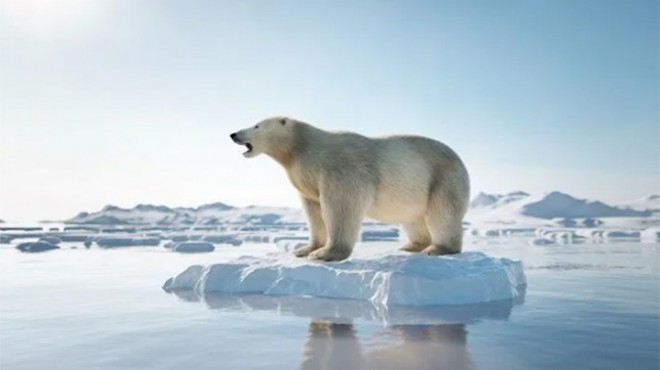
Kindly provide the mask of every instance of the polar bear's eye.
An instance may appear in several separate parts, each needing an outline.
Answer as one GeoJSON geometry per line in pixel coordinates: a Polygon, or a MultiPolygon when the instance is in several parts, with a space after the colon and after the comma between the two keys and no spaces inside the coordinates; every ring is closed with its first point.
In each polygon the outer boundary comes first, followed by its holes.
{"type": "Polygon", "coordinates": [[[259,127],[259,125],[257,125],[256,124],[255,129],[258,129],[259,127]]]}

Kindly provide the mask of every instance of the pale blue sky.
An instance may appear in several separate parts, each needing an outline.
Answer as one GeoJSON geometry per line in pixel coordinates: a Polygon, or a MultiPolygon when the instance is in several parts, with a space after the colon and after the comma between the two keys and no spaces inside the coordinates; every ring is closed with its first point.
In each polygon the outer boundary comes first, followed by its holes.
{"type": "Polygon", "coordinates": [[[227,134],[269,115],[286,114],[328,129],[348,129],[366,134],[417,133],[444,141],[462,155],[473,178],[473,191],[499,192],[521,189],[533,192],[561,190],[580,196],[615,202],[659,191],[658,1],[593,0],[461,1],[206,1],[2,0],[0,27],[0,219],[64,218],[82,210],[94,210],[108,203],[129,207],[141,202],[179,206],[219,201],[240,205],[257,204],[298,206],[296,195],[279,166],[268,158],[243,159],[241,148],[231,143],[227,134]]]}

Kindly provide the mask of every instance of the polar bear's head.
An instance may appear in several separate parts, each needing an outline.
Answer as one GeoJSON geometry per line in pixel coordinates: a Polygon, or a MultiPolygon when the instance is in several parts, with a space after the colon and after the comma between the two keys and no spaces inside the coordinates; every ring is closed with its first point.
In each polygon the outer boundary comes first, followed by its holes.
{"type": "Polygon", "coordinates": [[[242,154],[247,158],[251,158],[263,153],[276,157],[283,151],[287,150],[291,144],[293,126],[296,122],[285,117],[272,117],[264,120],[249,128],[241,130],[230,135],[231,139],[236,143],[240,145],[244,145],[248,150],[242,154]]]}

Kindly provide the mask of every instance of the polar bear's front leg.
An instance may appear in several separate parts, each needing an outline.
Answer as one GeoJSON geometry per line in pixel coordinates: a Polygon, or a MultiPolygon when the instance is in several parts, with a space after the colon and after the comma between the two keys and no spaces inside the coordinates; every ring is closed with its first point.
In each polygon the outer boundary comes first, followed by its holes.
{"type": "Polygon", "coordinates": [[[310,230],[310,242],[308,246],[296,250],[294,254],[298,257],[304,257],[316,250],[321,248],[326,244],[327,238],[327,232],[321,213],[321,208],[320,203],[308,199],[302,198],[303,207],[307,216],[310,230]]]}
{"type": "Polygon", "coordinates": [[[335,186],[329,186],[327,191],[321,193],[321,210],[328,234],[328,239],[326,245],[322,248],[310,253],[309,257],[313,259],[325,261],[340,261],[349,257],[356,242],[359,236],[362,221],[366,214],[372,195],[362,189],[352,189],[340,183],[335,186]]]}

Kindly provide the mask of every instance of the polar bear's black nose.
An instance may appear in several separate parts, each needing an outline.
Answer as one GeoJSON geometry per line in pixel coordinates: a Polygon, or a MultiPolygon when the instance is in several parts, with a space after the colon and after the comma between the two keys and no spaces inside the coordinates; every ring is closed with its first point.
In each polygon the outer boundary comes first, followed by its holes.
{"type": "Polygon", "coordinates": [[[235,141],[236,141],[236,137],[237,135],[236,133],[232,133],[231,135],[230,133],[230,138],[235,141]]]}

